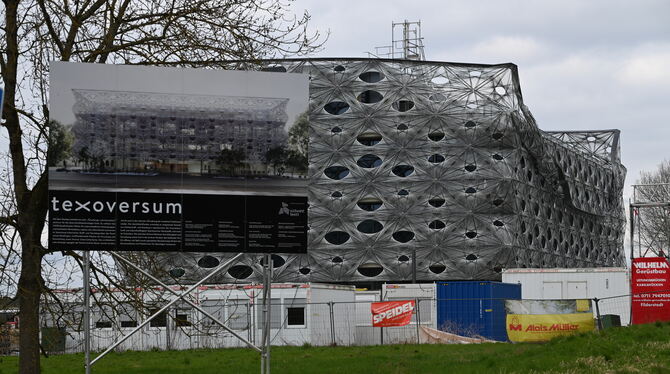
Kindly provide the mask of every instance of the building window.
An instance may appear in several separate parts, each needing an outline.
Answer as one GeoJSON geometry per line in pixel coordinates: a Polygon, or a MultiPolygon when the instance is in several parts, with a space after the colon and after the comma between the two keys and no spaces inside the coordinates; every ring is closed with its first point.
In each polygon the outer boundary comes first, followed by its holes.
{"type": "Polygon", "coordinates": [[[290,299],[292,300],[285,299],[286,321],[287,327],[305,327],[305,305],[306,299],[302,298],[300,299],[290,299]]]}
{"type": "MultiPolygon", "coordinates": [[[[167,325],[167,313],[164,311],[150,321],[150,327],[166,327],[167,325]]],[[[153,316],[155,314],[160,310],[156,308],[154,309],[149,309],[149,313],[153,316]]]]}
{"type": "Polygon", "coordinates": [[[120,327],[125,328],[133,328],[138,326],[137,314],[135,310],[132,305],[128,304],[122,304],[119,313],[119,319],[120,327]]]}
{"type": "Polygon", "coordinates": [[[176,310],[175,313],[175,326],[178,327],[188,327],[192,326],[192,322],[190,320],[189,314],[190,314],[188,310],[176,310]]]}

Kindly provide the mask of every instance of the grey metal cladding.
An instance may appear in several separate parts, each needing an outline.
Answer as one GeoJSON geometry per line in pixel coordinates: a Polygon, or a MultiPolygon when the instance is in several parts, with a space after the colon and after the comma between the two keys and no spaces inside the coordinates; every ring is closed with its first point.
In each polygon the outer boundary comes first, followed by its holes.
{"type": "MultiPolygon", "coordinates": [[[[502,268],[604,267],[624,265],[623,238],[625,225],[622,196],[625,170],[619,159],[619,130],[560,132],[547,132],[540,130],[522,98],[515,64],[488,65],[369,59],[277,60],[287,71],[310,74],[309,215],[308,255],[281,256],[285,262],[274,270],[275,281],[359,282],[364,281],[403,281],[412,280],[412,253],[416,253],[417,280],[499,279],[502,268]]],[[[245,281],[261,279],[261,267],[251,255],[243,263],[254,271],[245,281]]],[[[236,280],[228,273],[222,281],[236,280]]]]}

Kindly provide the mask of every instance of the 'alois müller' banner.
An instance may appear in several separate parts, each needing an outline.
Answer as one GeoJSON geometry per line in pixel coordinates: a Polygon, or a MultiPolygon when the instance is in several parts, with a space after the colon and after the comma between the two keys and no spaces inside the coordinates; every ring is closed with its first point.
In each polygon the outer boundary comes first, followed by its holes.
{"type": "Polygon", "coordinates": [[[51,250],[188,251],[266,253],[302,253],[306,252],[307,201],[306,197],[276,196],[212,195],[190,194],[80,191],[56,190],[49,193],[50,216],[49,225],[49,241],[51,250]]]}
{"type": "Polygon", "coordinates": [[[505,305],[507,314],[506,319],[508,339],[513,342],[534,342],[547,341],[558,336],[567,335],[594,330],[595,326],[593,315],[590,304],[590,300],[585,299],[581,300],[506,300],[505,305]]]}
{"type": "Polygon", "coordinates": [[[670,284],[669,277],[670,267],[667,260],[662,257],[650,257],[646,258],[639,258],[633,259],[632,266],[631,288],[632,296],[632,324],[640,324],[658,321],[670,321],[670,284]]]}
{"type": "Polygon", "coordinates": [[[373,327],[381,327],[404,326],[410,323],[415,307],[415,300],[405,300],[403,301],[397,301],[377,302],[371,304],[372,319],[373,327]]]}

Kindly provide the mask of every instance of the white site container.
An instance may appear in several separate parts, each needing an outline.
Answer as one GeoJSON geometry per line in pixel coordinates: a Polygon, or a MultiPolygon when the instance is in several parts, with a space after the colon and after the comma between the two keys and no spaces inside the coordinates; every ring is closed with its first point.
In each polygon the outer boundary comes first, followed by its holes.
{"type": "Polygon", "coordinates": [[[356,290],[355,296],[356,302],[356,322],[355,345],[376,345],[381,344],[381,333],[378,328],[372,327],[372,322],[371,303],[380,301],[381,290],[356,290]]]}
{"type": "Polygon", "coordinates": [[[416,304],[414,313],[410,324],[402,327],[392,327],[384,328],[383,340],[383,344],[417,343],[418,327],[416,321],[416,315],[419,314],[419,325],[431,328],[436,328],[437,324],[436,301],[436,283],[425,283],[423,284],[383,284],[381,292],[381,301],[411,300],[415,300],[416,304]]]}
{"type": "MultiPolygon", "coordinates": [[[[355,338],[355,321],[350,318],[355,312],[355,286],[311,283],[277,283],[272,285],[272,296],[271,329],[273,345],[332,345],[353,345],[355,338]]],[[[183,349],[235,347],[245,347],[245,344],[185,302],[178,302],[168,310],[170,318],[164,318],[164,323],[149,324],[119,346],[118,350],[183,349]]],[[[232,328],[235,332],[256,345],[260,344],[262,335],[261,324],[263,318],[262,305],[262,285],[215,285],[201,286],[190,295],[189,299],[200,306],[232,328]]],[[[116,308],[111,308],[109,318],[103,318],[101,311],[92,310],[91,325],[91,346],[93,350],[100,351],[106,349],[117,339],[133,330],[133,326],[123,327],[121,322],[125,319],[134,321],[135,326],[147,318],[136,310],[130,310],[125,318],[116,308]],[[95,326],[102,319],[111,321],[110,327],[95,326]]],[[[175,297],[171,293],[155,287],[151,292],[144,293],[144,303],[159,308],[175,297]]],[[[83,330],[67,327],[66,352],[83,352],[83,330]]],[[[81,290],[68,292],[64,300],[78,307],[78,312],[83,311],[81,290]]],[[[112,297],[118,301],[121,293],[112,297]]]]}
{"type": "Polygon", "coordinates": [[[589,268],[563,269],[559,268],[545,269],[505,269],[502,274],[502,283],[521,283],[522,298],[546,300],[555,299],[591,299],[595,298],[602,299],[598,304],[601,315],[611,314],[619,315],[622,325],[628,325],[630,317],[630,280],[629,270],[625,268],[612,267],[608,268],[589,268]]]}

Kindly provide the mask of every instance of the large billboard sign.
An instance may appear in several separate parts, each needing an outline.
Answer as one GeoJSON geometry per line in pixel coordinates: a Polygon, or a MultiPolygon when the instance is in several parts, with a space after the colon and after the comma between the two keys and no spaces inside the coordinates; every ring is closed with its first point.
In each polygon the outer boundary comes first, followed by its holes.
{"type": "Polygon", "coordinates": [[[670,321],[670,267],[668,261],[662,257],[633,258],[632,267],[631,287],[632,297],[632,324],[638,324],[649,323],[657,321],[670,321]]]}
{"type": "Polygon", "coordinates": [[[308,76],[300,74],[145,67],[95,64],[53,63],[51,67],[50,113],[49,204],[49,244],[51,249],[174,251],[271,253],[301,253],[306,251],[307,209],[307,154],[301,147],[307,137],[308,76]]]}

